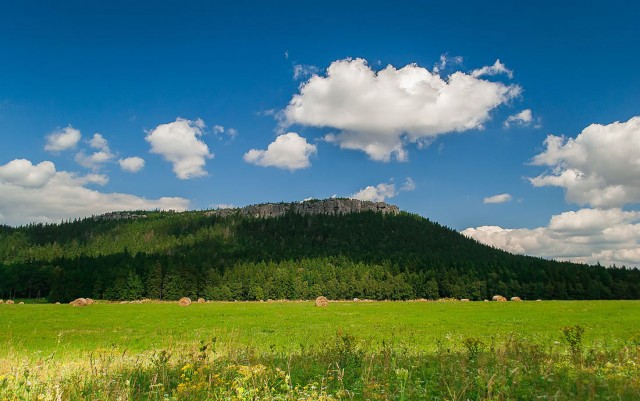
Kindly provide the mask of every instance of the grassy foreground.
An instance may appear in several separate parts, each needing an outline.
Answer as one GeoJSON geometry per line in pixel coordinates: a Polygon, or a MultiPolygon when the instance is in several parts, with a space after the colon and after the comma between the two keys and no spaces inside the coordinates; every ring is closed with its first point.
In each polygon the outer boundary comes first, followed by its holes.
{"type": "Polygon", "coordinates": [[[67,305],[0,305],[0,400],[158,400],[259,399],[296,400],[300,399],[463,400],[553,399],[562,400],[591,399],[640,400],[640,301],[550,301],[513,303],[409,302],[339,302],[317,309],[312,302],[236,303],[195,304],[185,308],[173,303],[97,304],[78,309],[67,305]]]}

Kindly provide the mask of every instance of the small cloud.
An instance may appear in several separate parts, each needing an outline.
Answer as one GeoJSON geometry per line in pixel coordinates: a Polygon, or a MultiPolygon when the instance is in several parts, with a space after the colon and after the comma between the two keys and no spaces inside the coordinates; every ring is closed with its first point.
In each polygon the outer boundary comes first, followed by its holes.
{"type": "Polygon", "coordinates": [[[412,178],[408,177],[407,177],[400,190],[403,191],[413,191],[417,188],[416,187],[415,183],[412,178]]]}
{"type": "Polygon", "coordinates": [[[151,146],[151,153],[158,154],[173,165],[173,170],[177,177],[184,180],[208,175],[205,169],[206,159],[214,158],[206,143],[199,139],[203,134],[205,124],[203,120],[199,119],[193,121],[180,118],[173,122],[159,125],[155,129],[148,131],[145,139],[151,146]]]}
{"type": "Polygon", "coordinates": [[[114,159],[115,155],[111,151],[107,141],[100,133],[95,133],[89,143],[90,147],[97,150],[97,151],[88,156],[82,151],[76,154],[75,158],[76,162],[86,168],[94,170],[98,170],[106,163],[114,159]]]}
{"type": "Polygon", "coordinates": [[[289,59],[289,54],[288,50],[284,52],[285,59],[289,59]]]}
{"type": "Polygon", "coordinates": [[[214,204],[210,206],[214,209],[232,209],[237,208],[232,204],[227,204],[221,203],[219,204],[214,204]]]}
{"type": "Polygon", "coordinates": [[[141,170],[145,165],[145,159],[138,157],[130,157],[124,158],[119,160],[118,162],[122,170],[131,173],[135,173],[141,170]]]}
{"type": "Polygon", "coordinates": [[[494,76],[500,74],[506,74],[511,80],[513,77],[513,73],[511,70],[507,69],[505,65],[498,60],[491,66],[485,66],[479,69],[472,71],[471,76],[477,78],[484,76],[494,76]]]}
{"type": "Polygon", "coordinates": [[[294,77],[294,81],[295,80],[305,79],[315,74],[319,71],[319,68],[315,66],[311,65],[304,65],[298,64],[293,66],[294,77]]]}
{"type": "Polygon", "coordinates": [[[311,165],[309,159],[311,155],[317,153],[317,145],[309,144],[305,138],[301,137],[294,131],[289,133],[280,135],[264,150],[250,149],[243,157],[246,162],[266,167],[275,167],[292,171],[309,167],[311,165]]]}
{"type": "Polygon", "coordinates": [[[231,140],[235,139],[237,137],[238,133],[237,129],[233,128],[229,128],[226,133],[228,133],[227,134],[231,140]]]}
{"type": "Polygon", "coordinates": [[[212,128],[213,133],[216,134],[224,133],[225,130],[223,126],[219,125],[214,125],[212,128]]]}
{"type": "Polygon", "coordinates": [[[47,142],[44,149],[51,152],[57,152],[75,148],[80,140],[81,138],[81,132],[70,125],[67,128],[59,129],[47,135],[46,140],[47,142]]]}
{"type": "Polygon", "coordinates": [[[353,194],[348,197],[354,199],[365,201],[380,202],[384,202],[388,198],[394,198],[397,194],[394,182],[388,183],[381,183],[376,186],[368,186],[353,194]]]}
{"type": "Polygon", "coordinates": [[[540,118],[534,119],[531,109],[526,109],[518,113],[510,116],[505,120],[503,124],[506,129],[512,126],[529,126],[535,122],[534,128],[541,128],[540,118]]]}
{"type": "Polygon", "coordinates": [[[500,194],[484,198],[483,203],[486,204],[499,204],[508,202],[512,200],[512,196],[507,193],[503,193],[505,194],[500,194]]]}

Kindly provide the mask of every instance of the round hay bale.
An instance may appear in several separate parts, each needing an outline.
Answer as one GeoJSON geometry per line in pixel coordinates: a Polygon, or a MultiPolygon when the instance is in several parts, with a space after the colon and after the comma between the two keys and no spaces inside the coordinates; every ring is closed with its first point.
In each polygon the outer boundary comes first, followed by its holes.
{"type": "Polygon", "coordinates": [[[514,302],[520,302],[523,300],[519,297],[515,296],[513,297],[511,297],[510,300],[514,302]]]}
{"type": "Polygon", "coordinates": [[[14,301],[12,300],[7,300],[6,303],[7,304],[9,305],[14,304],[14,301]]]}
{"type": "Polygon", "coordinates": [[[204,303],[206,302],[204,298],[198,298],[197,302],[200,303],[204,303]]]}
{"type": "Polygon", "coordinates": [[[88,305],[87,300],[84,298],[78,298],[73,301],[70,302],[71,305],[77,307],[83,307],[88,305]]]}
{"type": "Polygon", "coordinates": [[[459,301],[464,302],[470,302],[470,300],[468,299],[462,299],[459,301]]]}
{"type": "Polygon", "coordinates": [[[191,305],[192,302],[190,298],[186,297],[182,297],[178,302],[179,305],[185,307],[191,305]]]}
{"type": "Polygon", "coordinates": [[[328,300],[327,298],[323,296],[320,296],[316,298],[315,302],[315,306],[320,307],[325,307],[327,306],[329,301],[328,300]]]}
{"type": "Polygon", "coordinates": [[[536,302],[541,302],[542,300],[541,299],[537,299],[536,302]]]}
{"type": "Polygon", "coordinates": [[[501,302],[505,302],[507,301],[506,297],[505,297],[501,295],[494,295],[492,298],[493,301],[501,302]]]}
{"type": "Polygon", "coordinates": [[[87,303],[87,305],[91,305],[95,303],[95,301],[93,299],[89,298],[85,298],[85,299],[87,303]]]}
{"type": "Polygon", "coordinates": [[[1,298],[0,300],[0,304],[3,304],[4,302],[1,298]]]}
{"type": "Polygon", "coordinates": [[[55,305],[60,305],[60,302],[56,302],[55,305]]]}
{"type": "Polygon", "coordinates": [[[19,305],[24,305],[24,302],[19,302],[19,305]]]}

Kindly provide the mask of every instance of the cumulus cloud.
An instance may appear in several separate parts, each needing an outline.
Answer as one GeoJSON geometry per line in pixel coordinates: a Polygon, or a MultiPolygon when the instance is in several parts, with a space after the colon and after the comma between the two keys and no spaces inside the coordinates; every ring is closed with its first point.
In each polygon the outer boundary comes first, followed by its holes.
{"type": "Polygon", "coordinates": [[[350,196],[350,198],[365,201],[384,202],[386,198],[392,198],[396,196],[396,191],[395,184],[391,183],[381,183],[376,186],[368,186],[355,193],[350,196]]]}
{"type": "Polygon", "coordinates": [[[507,193],[503,193],[505,194],[499,194],[484,198],[483,203],[486,204],[499,204],[508,202],[512,200],[512,196],[507,193]]]}
{"type": "Polygon", "coordinates": [[[173,122],[159,125],[154,129],[148,132],[145,140],[150,143],[151,147],[150,153],[161,155],[164,159],[172,163],[174,172],[179,179],[189,179],[208,175],[205,169],[206,159],[212,158],[213,154],[209,152],[209,148],[203,141],[199,139],[203,134],[203,130],[205,126],[204,122],[200,118],[194,121],[178,118],[173,122]]]}
{"type": "Polygon", "coordinates": [[[55,165],[49,161],[45,161],[33,166],[30,160],[22,159],[16,159],[0,167],[0,180],[4,183],[27,188],[41,188],[56,174],[55,165]]]}
{"type": "Polygon", "coordinates": [[[129,157],[118,160],[118,162],[122,170],[127,172],[134,173],[138,172],[143,168],[145,164],[145,160],[139,157],[129,157]]]}
{"type": "Polygon", "coordinates": [[[548,166],[550,170],[534,178],[530,178],[530,182],[536,187],[553,186],[564,188],[566,198],[569,202],[601,208],[610,207],[618,207],[627,204],[640,202],[640,116],[636,116],[625,122],[617,122],[607,125],[593,124],[584,129],[575,139],[549,135],[544,142],[546,149],[531,160],[533,165],[548,166]]]}
{"type": "Polygon", "coordinates": [[[390,65],[376,73],[364,59],[346,59],[333,62],[327,70],[325,76],[315,75],[302,85],[281,115],[281,125],[287,127],[295,124],[338,129],[339,133],[326,135],[325,139],[345,149],[361,150],[374,160],[389,161],[392,156],[401,161],[407,160],[406,143],[427,143],[442,134],[483,128],[483,124],[490,119],[490,112],[519,94],[521,90],[519,86],[488,81],[480,78],[502,67],[500,63],[483,72],[478,70],[470,74],[458,71],[444,78],[439,75],[415,64],[411,64],[398,69],[390,65]]]}
{"type": "Polygon", "coordinates": [[[293,132],[280,135],[264,150],[250,149],[243,157],[246,162],[266,167],[270,166],[293,171],[299,169],[307,168],[311,165],[309,160],[310,156],[317,153],[317,149],[316,145],[307,143],[306,139],[293,132]]]}
{"type": "Polygon", "coordinates": [[[77,153],[75,157],[76,162],[82,166],[94,170],[98,170],[106,163],[112,161],[115,157],[110,148],[106,139],[101,134],[95,133],[89,143],[90,147],[97,150],[89,155],[87,155],[82,151],[77,153]]]}
{"type": "Polygon", "coordinates": [[[398,192],[393,181],[386,183],[381,183],[376,186],[368,186],[349,196],[352,199],[356,199],[364,201],[383,202],[387,199],[395,197],[401,192],[413,191],[416,187],[414,181],[409,177],[405,179],[405,181],[398,192]]]}
{"type": "MultiPolygon", "coordinates": [[[[525,109],[518,113],[510,116],[505,120],[503,124],[506,129],[512,126],[530,126],[534,121],[533,112],[529,109],[525,109]]],[[[539,118],[535,120],[535,128],[540,128],[539,118]]]]}
{"type": "Polygon", "coordinates": [[[61,129],[55,131],[47,135],[46,140],[45,150],[52,152],[57,152],[75,148],[80,140],[81,138],[81,132],[69,125],[68,127],[61,129]]]}
{"type": "Polygon", "coordinates": [[[0,167],[0,210],[2,214],[0,224],[18,225],[33,222],[57,222],[66,219],[88,216],[118,210],[136,210],[163,209],[184,210],[190,205],[188,200],[175,197],[165,197],[153,200],[128,194],[99,192],[85,186],[95,184],[102,185],[107,183],[107,177],[99,174],[90,174],[82,176],[64,171],[57,171],[53,162],[45,161],[35,165],[30,160],[16,159],[0,167]]]}
{"type": "Polygon", "coordinates": [[[600,263],[607,266],[613,264],[631,266],[640,266],[640,212],[626,211],[618,208],[608,209],[595,209],[587,208],[576,211],[572,211],[553,216],[547,226],[533,229],[507,229],[496,226],[486,226],[465,229],[462,233],[483,243],[515,253],[591,264],[600,263]]]}

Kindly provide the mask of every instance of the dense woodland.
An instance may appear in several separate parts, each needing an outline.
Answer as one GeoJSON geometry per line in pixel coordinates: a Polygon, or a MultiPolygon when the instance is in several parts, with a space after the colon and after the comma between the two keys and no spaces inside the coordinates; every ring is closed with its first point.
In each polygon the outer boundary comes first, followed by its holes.
{"type": "Polygon", "coordinates": [[[78,297],[117,300],[148,298],[172,300],[185,296],[223,300],[309,299],[321,295],[334,299],[366,298],[370,299],[455,298],[486,299],[495,294],[533,299],[640,299],[640,270],[621,267],[590,266],[516,255],[488,247],[427,219],[411,214],[388,215],[372,212],[356,213],[337,216],[287,214],[278,218],[221,217],[200,212],[173,213],[156,211],[123,214],[134,218],[116,220],[98,217],[50,225],[35,224],[17,228],[0,226],[0,298],[46,298],[51,302],[66,302],[78,297]]]}

